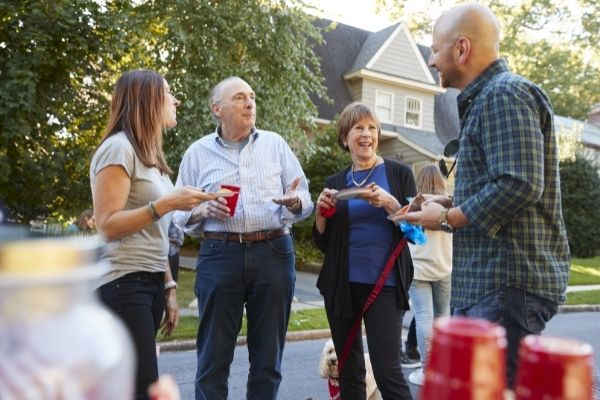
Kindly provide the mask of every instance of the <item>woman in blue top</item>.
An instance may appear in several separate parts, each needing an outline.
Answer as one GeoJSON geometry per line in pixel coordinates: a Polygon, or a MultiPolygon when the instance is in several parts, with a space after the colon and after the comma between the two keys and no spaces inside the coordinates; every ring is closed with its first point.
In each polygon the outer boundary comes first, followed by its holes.
{"type": "MultiPolygon", "coordinates": [[[[316,200],[318,209],[313,230],[313,240],[325,254],[324,263],[317,284],[322,293],[335,347],[339,358],[355,317],[360,311],[393,249],[402,238],[402,233],[386,217],[408,203],[407,197],[415,196],[416,189],[412,171],[406,166],[390,160],[384,160],[376,154],[381,132],[380,123],[367,106],[359,103],[352,103],[343,110],[338,123],[338,143],[351,155],[352,165],[339,173],[327,178],[324,189],[316,200]],[[364,187],[369,189],[367,193],[349,200],[336,200],[335,194],[338,190],[353,187],[364,187]],[[335,208],[335,213],[329,218],[325,218],[327,211],[335,208]]],[[[404,310],[408,309],[408,289],[412,280],[413,268],[409,250],[404,250],[398,258],[378,298],[364,316],[369,352],[375,379],[384,399],[411,399],[411,394],[402,374],[399,354],[401,320],[404,310]]],[[[362,340],[356,339],[345,363],[340,380],[341,396],[344,400],[365,399],[365,370],[362,340]]]]}

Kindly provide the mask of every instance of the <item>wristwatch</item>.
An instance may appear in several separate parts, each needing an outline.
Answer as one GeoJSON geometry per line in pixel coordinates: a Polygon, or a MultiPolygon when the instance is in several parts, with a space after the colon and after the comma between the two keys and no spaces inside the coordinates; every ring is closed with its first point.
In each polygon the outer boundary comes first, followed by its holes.
{"type": "Polygon", "coordinates": [[[440,228],[443,232],[450,233],[454,233],[456,230],[453,226],[448,223],[447,217],[449,210],[450,209],[443,209],[441,213],[439,222],[440,224],[440,228]]]}

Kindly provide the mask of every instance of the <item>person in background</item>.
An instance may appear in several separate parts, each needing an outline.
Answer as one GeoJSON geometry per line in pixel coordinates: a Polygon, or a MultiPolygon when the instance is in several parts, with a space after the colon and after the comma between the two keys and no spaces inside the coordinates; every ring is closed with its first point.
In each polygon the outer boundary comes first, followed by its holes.
{"type": "Polygon", "coordinates": [[[184,242],[184,234],[183,230],[178,227],[173,221],[169,226],[168,234],[169,238],[169,253],[168,258],[172,276],[175,282],[179,281],[178,280],[178,274],[180,263],[180,251],[182,246],[184,242]]]}
{"type": "Polygon", "coordinates": [[[80,215],[77,221],[71,224],[66,228],[65,233],[68,234],[89,234],[95,231],[95,221],[93,211],[90,209],[85,209],[80,215]]]}
{"type": "Polygon", "coordinates": [[[547,95],[536,85],[509,70],[507,62],[499,57],[500,30],[498,20],[487,7],[477,4],[467,4],[455,7],[441,15],[434,25],[432,48],[429,65],[439,70],[442,86],[458,88],[461,92],[457,99],[461,130],[457,158],[454,197],[441,204],[440,199],[431,199],[423,204],[421,211],[392,216],[394,220],[404,220],[421,225],[428,230],[454,231],[451,307],[454,315],[483,318],[504,326],[507,337],[507,378],[509,387],[513,386],[516,372],[519,341],[528,334],[540,334],[565,298],[569,274],[570,254],[562,212],[557,140],[553,123],[553,110],[547,95]]]}
{"type": "MultiPolygon", "coordinates": [[[[313,237],[314,242],[324,254],[324,263],[316,284],[324,298],[325,307],[338,360],[342,357],[344,345],[355,319],[361,310],[389,256],[404,235],[387,217],[400,209],[416,191],[412,171],[407,166],[379,157],[377,151],[381,129],[378,119],[366,105],[354,102],[344,109],[338,122],[338,144],[351,155],[352,165],[327,179],[323,191],[318,195],[313,237]],[[341,189],[355,187],[367,188],[366,193],[349,200],[336,200],[335,193],[341,189]],[[335,208],[335,213],[328,219],[322,215],[335,208]]],[[[409,252],[407,247],[396,260],[392,270],[376,300],[364,315],[369,355],[377,385],[384,399],[412,399],[411,394],[402,372],[400,360],[401,338],[401,323],[404,311],[408,309],[408,289],[412,280],[413,268],[409,252]]],[[[364,353],[359,334],[346,360],[340,378],[341,398],[345,400],[362,400],[366,398],[364,353]]]]}
{"type": "MultiPolygon", "coordinates": [[[[423,355],[423,367],[411,372],[408,378],[409,382],[418,385],[422,385],[424,380],[423,372],[426,367],[427,356],[431,338],[434,318],[450,315],[451,272],[452,268],[452,235],[438,230],[427,231],[427,242],[422,245],[409,245],[415,273],[409,292],[412,308],[415,315],[417,339],[420,354],[423,355]]],[[[418,192],[424,194],[447,196],[446,183],[437,165],[429,165],[422,168],[417,175],[416,183],[418,192]]]]}
{"type": "Polygon", "coordinates": [[[178,323],[178,309],[176,299],[176,285],[167,266],[168,245],[168,228],[173,210],[189,210],[202,202],[217,197],[194,188],[185,187],[175,190],[169,176],[171,171],[166,162],[162,147],[163,130],[176,126],[176,107],[178,103],[164,78],[154,71],[136,70],[124,73],[117,81],[112,98],[109,122],[101,142],[91,159],[90,176],[94,212],[98,230],[107,242],[106,256],[110,263],[110,269],[100,280],[99,295],[104,304],[123,320],[133,339],[137,358],[136,399],[148,399],[148,386],[158,378],[155,337],[165,310],[163,324],[165,333],[169,335],[178,323]]]}
{"type": "Polygon", "coordinates": [[[407,368],[417,368],[421,366],[421,357],[418,349],[416,331],[416,321],[414,316],[413,316],[410,323],[407,338],[404,344],[404,351],[402,351],[400,356],[401,362],[402,367],[407,368]]]}
{"type": "Polygon", "coordinates": [[[295,283],[295,259],[293,242],[289,230],[292,224],[309,216],[313,209],[307,181],[300,164],[285,140],[278,134],[256,128],[256,96],[249,84],[239,77],[229,77],[218,83],[211,92],[209,100],[211,112],[217,123],[215,131],[194,142],[185,153],[179,171],[177,186],[189,185],[216,192],[223,185],[237,186],[240,190],[236,205],[230,209],[224,199],[205,202],[191,212],[176,212],[175,222],[191,235],[204,234],[197,261],[195,289],[200,317],[197,338],[196,400],[226,400],[228,392],[227,381],[245,305],[248,324],[247,336],[250,365],[246,397],[250,400],[276,400],[281,378],[281,364],[295,283]]]}

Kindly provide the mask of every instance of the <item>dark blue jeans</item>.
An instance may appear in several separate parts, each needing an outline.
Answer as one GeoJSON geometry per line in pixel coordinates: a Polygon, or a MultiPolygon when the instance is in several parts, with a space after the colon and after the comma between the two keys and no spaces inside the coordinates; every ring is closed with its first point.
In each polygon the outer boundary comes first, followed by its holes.
{"type": "Polygon", "coordinates": [[[200,321],[197,337],[197,355],[198,361],[195,387],[197,400],[226,400],[228,392],[227,382],[237,336],[241,326],[243,310],[245,304],[248,326],[248,346],[250,366],[247,388],[247,400],[263,400],[276,399],[281,379],[281,363],[295,282],[294,251],[292,240],[288,234],[279,238],[267,241],[248,243],[207,239],[203,241],[197,263],[196,286],[200,321]]]}
{"type": "Polygon", "coordinates": [[[164,289],[164,273],[137,272],[128,274],[104,285],[98,289],[101,300],[106,306],[119,316],[126,326],[133,340],[136,352],[136,400],[149,399],[147,391],[150,384],[156,381],[158,377],[155,337],[161,321],[165,306],[164,289]]]}
{"type": "Polygon", "coordinates": [[[546,324],[556,313],[558,308],[557,304],[551,301],[529,293],[522,289],[507,287],[482,298],[478,303],[465,308],[453,309],[453,315],[481,318],[499,324],[505,328],[507,340],[506,365],[507,383],[511,389],[514,385],[517,370],[518,350],[521,339],[529,334],[540,334],[544,329],[546,324]]]}

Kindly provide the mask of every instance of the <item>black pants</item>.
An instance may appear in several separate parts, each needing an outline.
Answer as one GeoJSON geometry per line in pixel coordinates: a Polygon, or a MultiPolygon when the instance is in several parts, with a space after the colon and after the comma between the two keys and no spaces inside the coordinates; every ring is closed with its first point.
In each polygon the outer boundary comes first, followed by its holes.
{"type": "MultiPolygon", "coordinates": [[[[385,286],[364,317],[368,347],[375,380],[384,400],[412,399],[409,388],[403,376],[399,357],[400,351],[399,329],[403,312],[398,306],[396,299],[396,288],[385,286]]],[[[364,353],[362,338],[358,334],[344,366],[340,380],[341,396],[342,400],[364,400],[366,395],[364,353]]],[[[341,356],[346,339],[355,319],[343,319],[335,318],[330,311],[330,307],[326,304],[326,309],[334,343],[337,355],[341,356]]],[[[350,283],[353,305],[353,309],[360,310],[374,285],[350,283]]]]}
{"type": "Polygon", "coordinates": [[[126,326],[133,340],[137,357],[136,372],[136,390],[135,399],[149,399],[147,392],[149,385],[158,379],[158,374],[155,337],[161,321],[165,306],[164,291],[164,273],[137,272],[128,274],[104,285],[99,288],[99,294],[102,301],[106,306],[119,316],[126,326]]]}

